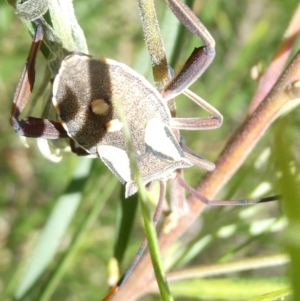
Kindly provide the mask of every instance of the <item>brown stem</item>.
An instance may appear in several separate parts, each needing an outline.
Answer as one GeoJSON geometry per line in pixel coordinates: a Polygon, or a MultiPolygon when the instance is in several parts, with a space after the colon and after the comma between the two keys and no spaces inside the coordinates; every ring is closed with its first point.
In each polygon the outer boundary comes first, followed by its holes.
{"type": "Polygon", "coordinates": [[[251,104],[248,111],[248,115],[251,115],[261,102],[266,96],[269,92],[280,75],[289,56],[293,46],[296,40],[300,33],[300,21],[299,23],[300,15],[300,6],[299,4],[291,20],[287,29],[284,34],[283,39],[272,59],[267,69],[264,73],[259,80],[258,87],[252,99],[251,104]]]}

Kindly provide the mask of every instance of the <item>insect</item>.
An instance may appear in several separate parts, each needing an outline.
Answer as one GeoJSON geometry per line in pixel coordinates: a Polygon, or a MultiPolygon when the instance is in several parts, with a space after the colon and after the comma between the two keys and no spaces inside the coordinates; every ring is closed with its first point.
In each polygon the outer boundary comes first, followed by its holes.
{"type": "Polygon", "coordinates": [[[19,121],[20,114],[29,100],[31,90],[34,84],[34,66],[37,53],[43,37],[43,29],[39,20],[35,21],[37,26],[31,49],[14,97],[11,118],[11,124],[18,135],[29,137],[40,137],[52,139],[71,137],[87,153],[100,157],[106,165],[126,187],[126,197],[136,193],[137,187],[126,139],[123,132],[124,122],[126,122],[131,134],[132,144],[137,165],[142,182],[146,184],[154,180],[164,181],[175,176],[174,172],[178,169],[186,168],[196,165],[209,170],[214,170],[214,164],[193,153],[189,148],[178,141],[171,129],[197,130],[218,128],[222,122],[222,115],[203,99],[187,89],[205,70],[212,61],[215,55],[215,42],[209,33],[188,7],[180,1],[171,0],[168,4],[180,21],[191,31],[203,39],[205,45],[195,49],[181,71],[172,80],[160,94],[146,79],[124,64],[108,59],[97,59],[82,53],[71,53],[63,61],[57,75],[54,80],[52,92],[52,101],[56,109],[60,122],[29,117],[19,121]],[[213,115],[206,118],[172,118],[167,105],[167,101],[182,93],[213,115]],[[121,113],[125,116],[125,120],[120,117],[121,113]]]}

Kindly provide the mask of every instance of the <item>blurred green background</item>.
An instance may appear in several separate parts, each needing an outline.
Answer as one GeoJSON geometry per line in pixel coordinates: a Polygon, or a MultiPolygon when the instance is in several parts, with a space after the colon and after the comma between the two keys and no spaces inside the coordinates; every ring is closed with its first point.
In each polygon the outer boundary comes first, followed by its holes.
{"type": "MultiPolygon", "coordinates": [[[[50,161],[41,156],[34,139],[26,139],[29,147],[25,146],[9,125],[10,108],[15,87],[25,62],[31,41],[30,36],[12,9],[4,0],[0,4],[0,126],[1,178],[0,201],[0,300],[11,300],[24,276],[23,272],[31,256],[43,228],[47,222],[59,196],[63,195],[70,182],[79,159],[73,153],[66,153],[58,164],[50,161]]],[[[230,0],[195,0],[194,9],[216,40],[216,59],[203,76],[190,88],[218,109],[224,115],[224,125],[218,130],[201,132],[195,131],[183,134],[189,147],[205,158],[214,161],[233,132],[242,122],[257,84],[250,76],[250,69],[259,63],[267,65],[280,42],[298,1],[289,0],[254,0],[250,1],[230,0]]],[[[27,300],[37,300],[53,274],[86,216],[104,194],[107,187],[112,187],[95,222],[83,236],[50,299],[55,300],[98,300],[107,290],[107,264],[113,252],[121,216],[121,185],[114,185],[113,177],[100,160],[93,163],[92,176],[83,181],[84,197],[63,235],[56,255],[39,279],[27,300]]],[[[222,262],[261,255],[283,253],[282,230],[283,226],[282,211],[277,203],[259,205],[249,208],[208,208],[171,253],[177,267],[222,262]]],[[[150,61],[145,49],[136,2],[116,0],[74,0],[75,13],[86,37],[90,54],[100,57],[108,57],[145,71],[148,78],[152,83],[150,61]]],[[[276,184],[277,172],[271,155],[274,144],[274,131],[270,130],[263,137],[246,162],[217,198],[249,198],[254,191],[261,190],[267,195],[277,193],[276,184]]],[[[288,148],[294,157],[290,164],[299,180],[299,109],[285,116],[281,124],[290,135],[292,143],[281,147],[288,148]]],[[[251,279],[259,278],[273,282],[286,283],[287,267],[261,269],[228,276],[229,278],[244,277],[251,285],[251,279]]],[[[134,255],[143,238],[142,221],[138,210],[122,268],[126,267],[134,255]]],[[[178,71],[193,48],[202,42],[183,29],[183,41],[178,50],[180,54],[172,68],[178,71]]],[[[200,110],[190,101],[178,96],[177,107],[179,116],[199,116],[200,110]]],[[[236,298],[194,294],[199,297],[182,297],[182,291],[175,300],[243,300],[247,297],[236,298]]],[[[185,172],[186,181],[194,186],[205,172],[195,167],[185,172]]],[[[159,20],[163,19],[167,7],[163,1],[156,1],[159,20]]],[[[40,57],[36,74],[43,74],[45,64],[40,57]]],[[[133,200],[127,200],[122,203],[129,210],[133,200]]],[[[142,300],[156,300],[157,296],[147,296],[142,300]]],[[[166,31],[165,41],[172,30],[171,26],[166,31]]]]}

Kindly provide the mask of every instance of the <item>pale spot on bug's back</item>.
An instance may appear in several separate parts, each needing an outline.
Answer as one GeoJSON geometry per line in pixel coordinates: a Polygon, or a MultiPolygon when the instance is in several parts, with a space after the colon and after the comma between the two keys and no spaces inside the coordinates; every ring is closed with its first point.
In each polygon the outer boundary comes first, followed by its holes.
{"type": "Polygon", "coordinates": [[[90,105],[93,112],[94,113],[99,115],[103,115],[107,112],[109,108],[109,104],[106,103],[104,99],[99,99],[92,101],[90,105]]]}
{"type": "Polygon", "coordinates": [[[122,129],[123,125],[123,123],[118,120],[120,119],[114,119],[110,121],[105,125],[108,132],[113,132],[120,131],[122,129]]]}

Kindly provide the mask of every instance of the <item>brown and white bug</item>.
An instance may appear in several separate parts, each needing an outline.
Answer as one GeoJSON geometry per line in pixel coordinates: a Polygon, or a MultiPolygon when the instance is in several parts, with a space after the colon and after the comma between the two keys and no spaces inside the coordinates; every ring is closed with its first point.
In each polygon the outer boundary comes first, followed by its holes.
{"type": "Polygon", "coordinates": [[[216,201],[211,201],[200,195],[185,183],[181,177],[174,172],[179,169],[186,168],[196,165],[209,171],[214,170],[214,164],[197,155],[184,144],[179,142],[173,133],[171,129],[194,130],[213,129],[219,127],[222,123],[222,115],[212,106],[203,99],[188,89],[203,73],[213,60],[215,55],[215,44],[214,40],[205,27],[190,9],[181,0],[166,0],[167,4],[182,24],[190,31],[203,40],[204,46],[195,48],[181,70],[171,81],[164,90],[160,93],[142,76],[124,64],[108,59],[97,59],[82,53],[70,53],[62,62],[59,71],[54,80],[52,94],[52,101],[58,113],[59,121],[30,117],[19,120],[20,115],[30,98],[31,92],[34,86],[36,57],[43,38],[43,28],[39,19],[35,21],[37,27],[25,66],[20,77],[14,97],[11,114],[10,123],[18,135],[37,138],[42,137],[47,139],[70,138],[81,147],[72,149],[77,153],[91,154],[99,157],[126,187],[126,198],[137,191],[137,186],[133,171],[126,139],[123,130],[124,122],[129,127],[135,159],[142,182],[146,185],[154,180],[165,181],[176,176],[180,184],[186,188],[203,202],[210,205],[246,205],[268,200],[216,201]],[[166,103],[181,93],[185,95],[205,110],[210,113],[211,117],[199,118],[172,118],[166,103]],[[126,117],[121,119],[120,112],[126,117]]]}
{"type": "Polygon", "coordinates": [[[11,123],[15,130],[20,135],[30,137],[42,137],[48,139],[55,139],[61,137],[71,137],[83,149],[90,154],[98,156],[126,187],[126,198],[137,191],[137,185],[133,173],[125,137],[122,129],[124,121],[120,118],[116,103],[120,105],[130,130],[134,153],[142,182],[146,184],[154,180],[164,181],[175,176],[175,170],[196,165],[209,170],[214,170],[214,164],[196,155],[185,146],[181,146],[174,135],[171,129],[183,129],[188,130],[211,129],[219,127],[222,122],[222,115],[203,99],[187,89],[205,70],[214,58],[215,52],[214,48],[215,42],[209,33],[188,7],[180,1],[168,1],[168,4],[180,21],[191,31],[203,39],[205,45],[200,48],[196,48],[178,75],[174,77],[167,87],[160,93],[143,77],[124,64],[108,59],[97,59],[81,53],[72,53],[63,60],[60,70],[53,83],[53,103],[57,110],[60,123],[53,121],[30,117],[20,120],[19,116],[29,99],[29,87],[33,87],[34,77],[34,65],[38,49],[43,37],[43,31],[41,23],[37,20],[37,28],[27,62],[18,85],[13,104],[11,123]],[[171,118],[166,102],[182,92],[197,104],[210,113],[213,117],[203,118],[171,118]]]}
{"type": "MultiPolygon", "coordinates": [[[[53,84],[53,102],[56,107],[61,121],[68,135],[89,153],[98,156],[126,187],[126,197],[131,195],[137,191],[137,187],[132,170],[126,139],[122,130],[123,122],[117,109],[118,105],[121,107],[131,134],[133,147],[140,176],[144,184],[157,180],[164,181],[172,177],[176,169],[191,167],[195,164],[210,170],[214,168],[213,164],[193,154],[183,150],[172,132],[172,128],[203,128],[220,126],[222,117],[218,112],[213,109],[209,110],[214,113],[214,118],[210,119],[211,125],[204,124],[202,118],[194,119],[192,124],[190,120],[171,117],[166,101],[162,96],[151,84],[129,67],[125,65],[112,60],[100,60],[81,54],[70,54],[64,61],[53,84]]],[[[191,92],[186,93],[198,104],[202,105],[204,101],[191,92]]]]}

